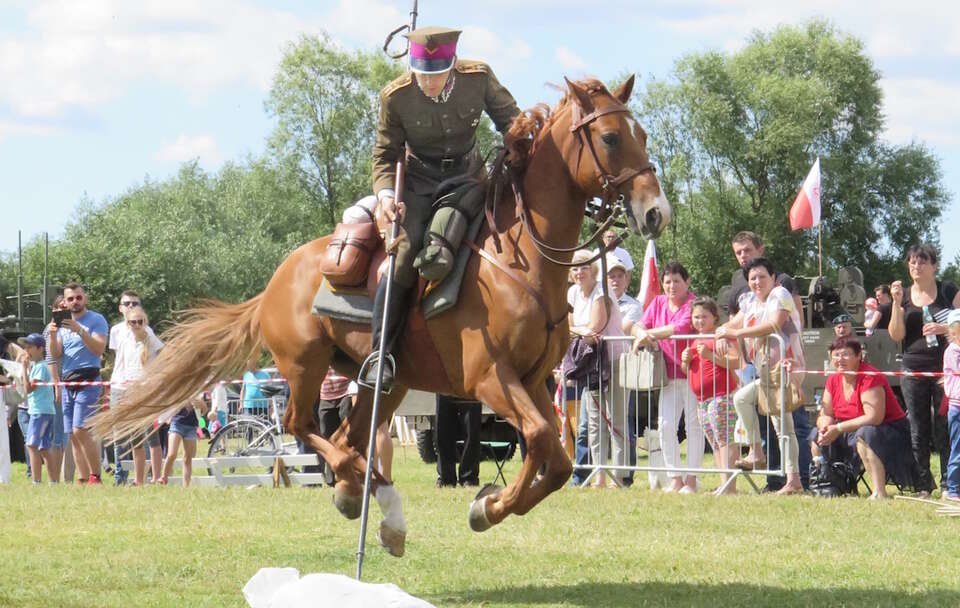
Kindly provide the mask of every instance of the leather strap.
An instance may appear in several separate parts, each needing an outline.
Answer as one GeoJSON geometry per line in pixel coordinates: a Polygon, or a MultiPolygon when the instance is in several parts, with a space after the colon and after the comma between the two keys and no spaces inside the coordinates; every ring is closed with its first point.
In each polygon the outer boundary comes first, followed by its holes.
{"type": "Polygon", "coordinates": [[[479,246],[475,241],[467,239],[467,244],[484,259],[492,264],[520,285],[537,303],[543,312],[545,320],[545,326],[548,334],[567,318],[565,311],[560,318],[555,321],[550,320],[548,308],[541,294],[536,291],[519,275],[505,264],[498,258],[479,246]]]}

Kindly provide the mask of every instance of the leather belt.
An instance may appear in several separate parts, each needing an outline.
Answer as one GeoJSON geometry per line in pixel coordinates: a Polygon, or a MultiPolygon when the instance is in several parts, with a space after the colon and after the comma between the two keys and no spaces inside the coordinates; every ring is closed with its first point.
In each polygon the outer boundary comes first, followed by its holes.
{"type": "Polygon", "coordinates": [[[470,155],[469,153],[461,156],[451,156],[439,158],[427,158],[410,153],[411,158],[415,159],[420,164],[427,168],[445,173],[467,165],[467,161],[470,155]]]}

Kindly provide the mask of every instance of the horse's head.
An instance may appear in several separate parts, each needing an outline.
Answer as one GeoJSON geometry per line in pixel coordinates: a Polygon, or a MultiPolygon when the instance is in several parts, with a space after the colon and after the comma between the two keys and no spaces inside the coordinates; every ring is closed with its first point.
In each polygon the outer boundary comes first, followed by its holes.
{"type": "Polygon", "coordinates": [[[569,93],[571,145],[564,154],[577,185],[591,197],[601,197],[605,204],[623,204],[630,228],[646,238],[657,238],[671,220],[671,208],[661,188],[646,150],[646,134],[626,105],[632,91],[634,80],[633,75],[612,94],[599,81],[567,82],[569,93]]]}

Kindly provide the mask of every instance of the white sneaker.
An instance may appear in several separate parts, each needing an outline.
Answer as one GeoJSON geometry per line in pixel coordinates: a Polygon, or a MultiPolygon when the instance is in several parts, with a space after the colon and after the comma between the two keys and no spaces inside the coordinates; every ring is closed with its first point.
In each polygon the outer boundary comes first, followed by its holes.
{"type": "Polygon", "coordinates": [[[695,494],[697,493],[697,489],[691,487],[686,485],[685,485],[677,492],[680,494],[695,494]]]}

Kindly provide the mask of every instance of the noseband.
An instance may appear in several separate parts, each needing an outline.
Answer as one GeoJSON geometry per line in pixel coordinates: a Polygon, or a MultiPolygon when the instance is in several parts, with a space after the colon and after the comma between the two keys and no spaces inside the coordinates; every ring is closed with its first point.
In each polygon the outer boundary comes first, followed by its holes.
{"type": "Polygon", "coordinates": [[[594,163],[596,176],[601,186],[603,195],[600,210],[605,213],[611,213],[615,211],[613,202],[616,197],[616,204],[622,205],[625,201],[623,194],[618,191],[619,186],[647,171],[655,172],[655,168],[648,160],[640,168],[624,167],[616,177],[603,166],[597,154],[590,135],[590,124],[600,117],[608,114],[621,113],[631,114],[630,110],[623,104],[612,105],[581,117],[581,107],[577,104],[573,104],[571,111],[571,121],[570,132],[577,135],[580,146],[578,153],[577,168],[578,172],[584,146],[588,149],[594,163]]]}

